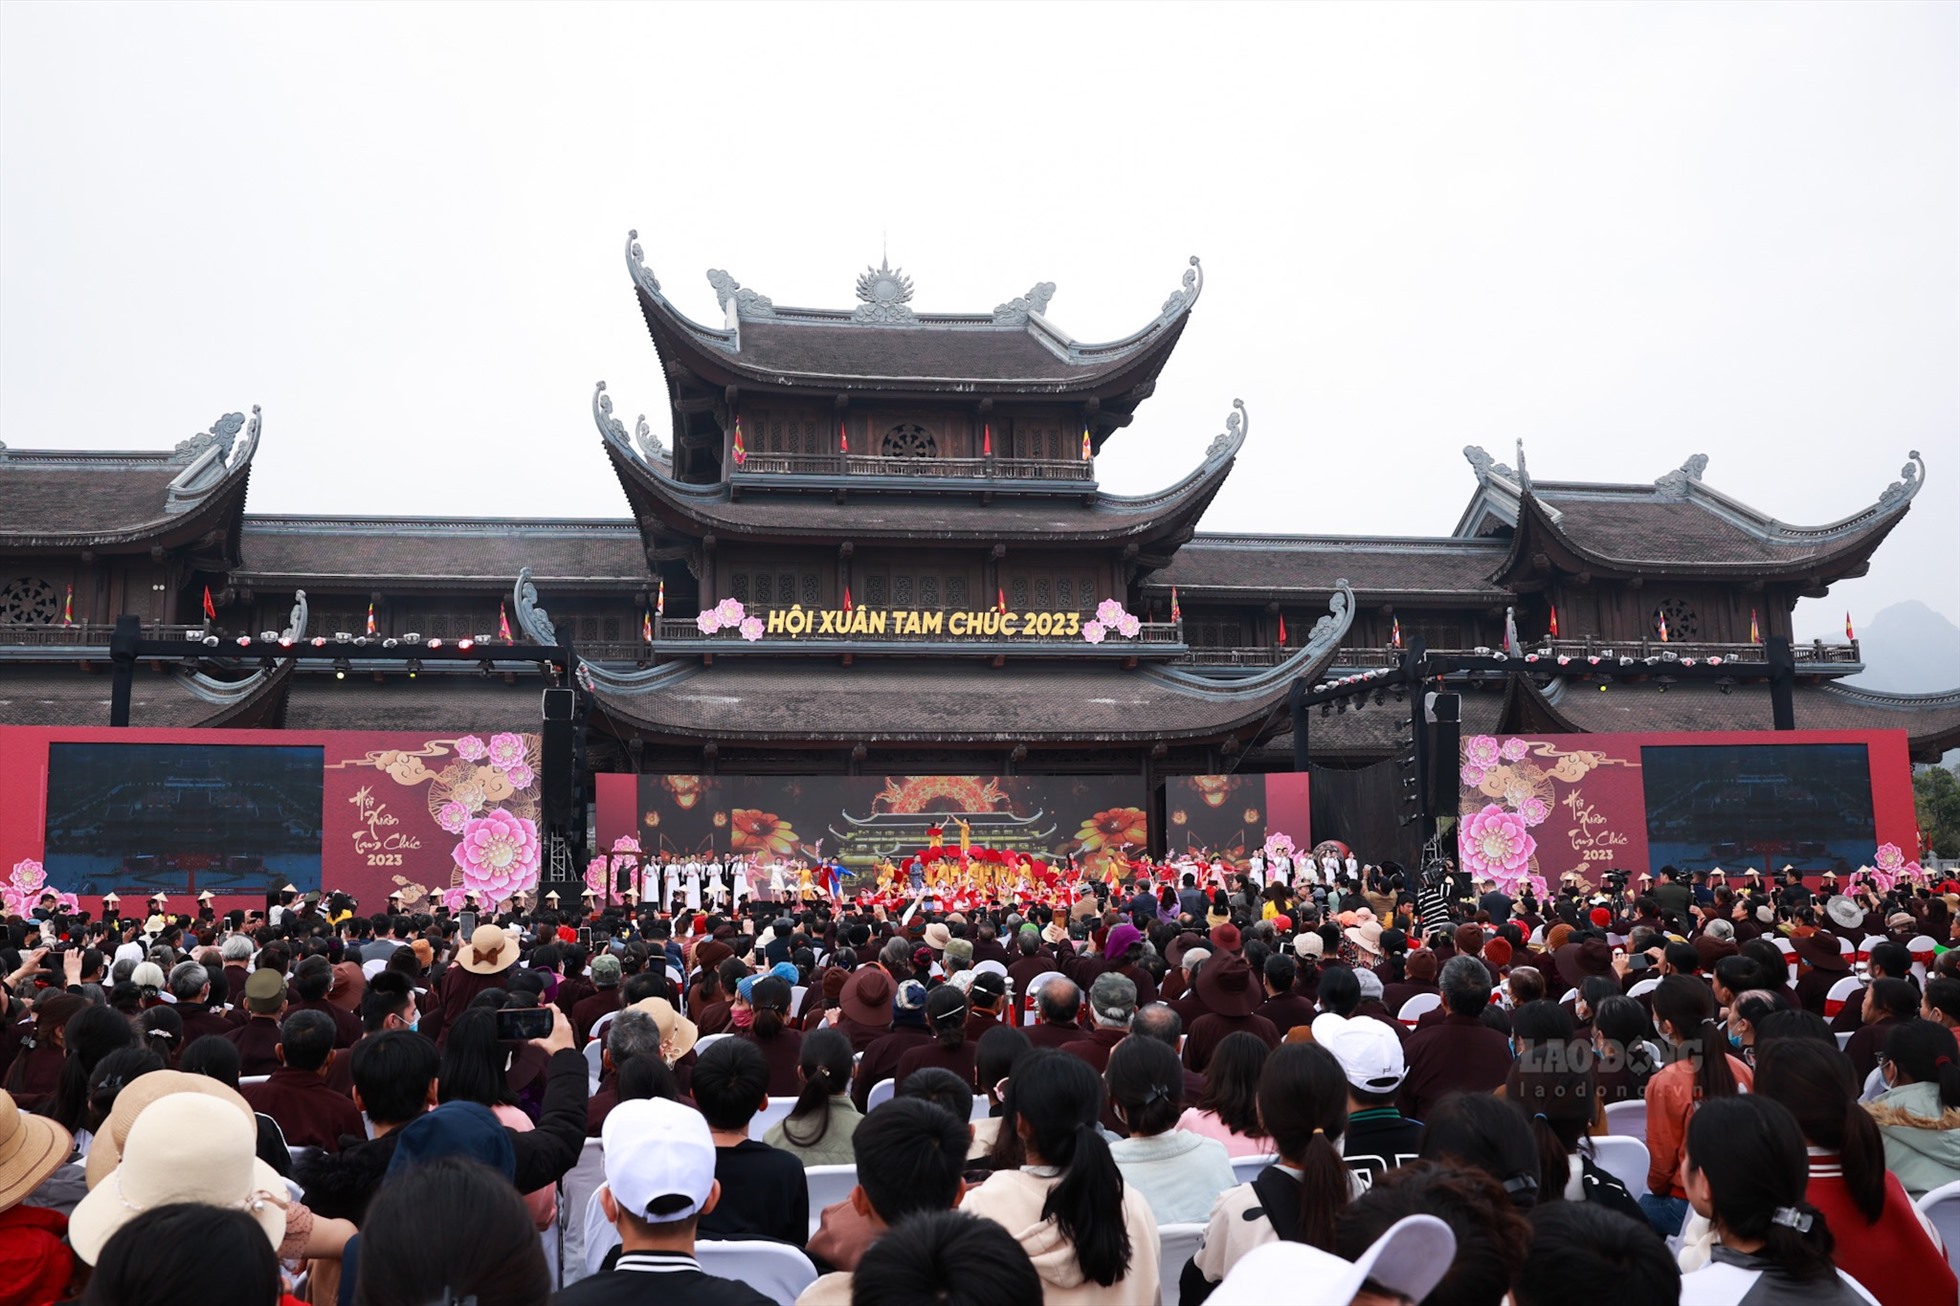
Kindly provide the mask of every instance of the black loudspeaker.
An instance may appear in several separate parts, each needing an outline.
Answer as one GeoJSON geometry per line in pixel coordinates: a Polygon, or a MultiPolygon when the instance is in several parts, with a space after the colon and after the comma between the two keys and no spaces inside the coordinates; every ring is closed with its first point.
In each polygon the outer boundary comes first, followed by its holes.
{"type": "Polygon", "coordinates": [[[1432,806],[1432,816],[1439,818],[1455,814],[1459,787],[1461,695],[1451,692],[1435,692],[1428,695],[1427,716],[1433,730],[1432,745],[1427,756],[1432,768],[1429,790],[1432,806]]]}
{"type": "Polygon", "coordinates": [[[573,795],[575,692],[568,688],[548,688],[543,691],[541,753],[541,804],[544,823],[547,828],[563,829],[570,821],[573,795]]]}

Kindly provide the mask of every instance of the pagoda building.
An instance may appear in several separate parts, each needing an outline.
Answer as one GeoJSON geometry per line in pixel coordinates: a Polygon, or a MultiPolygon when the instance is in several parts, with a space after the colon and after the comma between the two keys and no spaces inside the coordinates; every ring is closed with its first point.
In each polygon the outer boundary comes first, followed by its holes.
{"type": "MultiPolygon", "coordinates": [[[[1418,639],[1433,654],[1519,653],[1506,668],[1453,672],[1466,731],[1770,730],[1778,721],[1767,679],[1619,679],[1599,693],[1589,659],[1721,658],[1752,667],[1790,634],[1794,604],[1862,573],[1924,484],[1922,460],[1838,523],[1792,527],[1711,487],[1700,455],[1648,483],[1544,481],[1472,447],[1469,503],[1448,533],[1397,538],[1200,533],[1199,521],[1241,458],[1261,459],[1245,404],[1221,402],[1222,427],[1195,435],[1191,470],[1153,495],[1115,496],[1097,484],[1097,456],[1140,413],[1202,300],[1203,270],[1193,258],[1152,318],[1120,341],[1082,343],[1050,318],[1051,282],[973,314],[922,311],[902,270],[867,267],[848,309],[786,308],[720,270],[707,273],[720,320],[703,323],[680,310],[629,235],[625,276],[660,363],[666,393],[619,395],[601,383],[589,405],[628,515],[608,520],[253,516],[244,507],[260,421],[234,413],[167,453],[0,452],[0,724],[106,724],[108,625],[127,612],[158,633],[291,636],[293,656],[246,667],[222,656],[141,669],[132,724],[535,730],[538,671],[495,654],[502,636],[570,646],[584,665],[587,758],[593,769],[687,774],[1101,774],[1145,777],[1292,769],[1291,690],[1390,665],[1418,639]],[[481,660],[345,673],[330,644],[372,634],[400,640],[479,640],[481,660]]],[[[1884,694],[1839,683],[1864,668],[1857,642],[1794,643],[1786,681],[1796,729],[1902,729],[1922,761],[1960,744],[1960,687],[1941,694],[1884,694]]],[[[1357,769],[1395,757],[1408,715],[1363,702],[1315,712],[1307,750],[1314,764],[1357,769]]]]}

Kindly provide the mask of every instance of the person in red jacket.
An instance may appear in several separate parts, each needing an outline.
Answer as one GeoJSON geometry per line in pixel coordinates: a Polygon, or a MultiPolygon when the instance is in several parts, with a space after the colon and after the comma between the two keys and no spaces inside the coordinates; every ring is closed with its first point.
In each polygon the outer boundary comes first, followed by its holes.
{"type": "Polygon", "coordinates": [[[1929,1236],[1900,1180],[1887,1170],[1882,1138],[1875,1122],[1859,1101],[1859,1086],[1848,1058],[1829,1042],[1793,1036],[1760,1045],[1753,1091],[1785,1105],[1797,1119],[1810,1151],[1806,1201],[1822,1213],[1834,1236],[1833,1261],[1885,1306],[1957,1299],[1960,1285],[1939,1246],[1929,1236]]]}

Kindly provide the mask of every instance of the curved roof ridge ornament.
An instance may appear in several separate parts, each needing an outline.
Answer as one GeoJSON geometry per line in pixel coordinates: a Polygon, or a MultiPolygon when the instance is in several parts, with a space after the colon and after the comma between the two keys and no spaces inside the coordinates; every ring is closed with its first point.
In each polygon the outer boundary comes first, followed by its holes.
{"type": "Polygon", "coordinates": [[[596,385],[593,403],[594,418],[602,437],[630,453],[634,450],[623,422],[613,416],[613,403],[607,392],[607,383],[601,379],[596,385]]]}
{"type": "Polygon", "coordinates": [[[1920,450],[1909,450],[1908,461],[1901,469],[1901,480],[1890,485],[1881,493],[1878,504],[1881,509],[1891,508],[1911,501],[1923,487],[1925,476],[1925,463],[1920,450]]]}
{"type": "Polygon", "coordinates": [[[547,611],[538,605],[538,594],[529,566],[520,569],[513,588],[513,612],[519,627],[533,643],[547,647],[558,646],[558,636],[547,611]]]}
{"type": "Polygon", "coordinates": [[[1232,402],[1233,410],[1226,418],[1226,430],[1213,439],[1207,449],[1205,459],[1207,465],[1235,456],[1242,447],[1249,432],[1249,413],[1242,399],[1235,398],[1232,402]]]}
{"type": "Polygon", "coordinates": [[[1532,490],[1531,480],[1528,471],[1522,437],[1516,439],[1516,457],[1517,461],[1516,480],[1521,490],[1528,493],[1532,490]]]}
{"type": "Polygon", "coordinates": [[[582,659],[579,673],[591,682],[588,691],[596,696],[608,693],[624,696],[632,696],[671,681],[683,679],[702,669],[699,661],[677,661],[623,672],[582,659]]]}
{"type": "Polygon", "coordinates": [[[1223,698],[1234,698],[1255,696],[1324,666],[1351,628],[1356,608],[1354,593],[1347,578],[1335,580],[1334,591],[1329,600],[1327,613],[1316,620],[1302,646],[1275,666],[1249,678],[1226,681],[1174,668],[1153,666],[1146,669],[1152,676],[1223,698]]]}
{"type": "Polygon", "coordinates": [[[670,462],[670,454],[658,437],[652,433],[645,414],[640,414],[637,418],[635,430],[635,441],[642,458],[650,465],[656,462],[670,462]]]}
{"type": "Polygon", "coordinates": [[[1172,292],[1163,304],[1159,317],[1167,321],[1180,313],[1187,312],[1195,305],[1202,291],[1203,275],[1199,255],[1189,256],[1188,266],[1181,279],[1181,288],[1172,292]]]}
{"type": "Polygon", "coordinates": [[[744,288],[724,269],[711,269],[705,274],[725,314],[731,315],[730,325],[738,318],[774,318],[776,314],[772,299],[749,288],[744,288]]]}
{"type": "Polygon", "coordinates": [[[260,408],[254,404],[249,421],[241,412],[225,413],[208,430],[178,443],[167,460],[168,464],[184,466],[166,487],[164,508],[166,515],[176,515],[194,507],[227,479],[247,466],[256,448],[260,427],[260,408]]]}
{"type": "Polygon", "coordinates": [[[1690,483],[1700,483],[1710,458],[1705,454],[1698,453],[1691,456],[1678,468],[1663,475],[1655,481],[1656,489],[1665,494],[1684,497],[1688,494],[1690,483]]]}
{"type": "Polygon", "coordinates": [[[1479,445],[1467,445],[1461,450],[1480,481],[1487,481],[1494,476],[1516,483],[1517,473],[1508,465],[1496,462],[1490,454],[1479,445]]]}
{"type": "Polygon", "coordinates": [[[1055,281],[1044,281],[1036,284],[1023,295],[997,305],[993,311],[992,325],[1006,327],[1025,327],[1031,314],[1045,316],[1049,303],[1057,289],[1055,281]]]}
{"type": "Polygon", "coordinates": [[[659,282],[650,268],[646,265],[636,229],[629,229],[625,252],[628,269],[635,283],[652,296],[664,299],[659,282]]]}

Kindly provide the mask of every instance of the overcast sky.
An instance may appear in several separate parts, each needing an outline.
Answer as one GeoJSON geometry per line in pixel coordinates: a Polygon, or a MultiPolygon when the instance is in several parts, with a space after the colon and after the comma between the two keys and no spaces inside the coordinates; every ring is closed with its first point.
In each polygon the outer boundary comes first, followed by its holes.
{"type": "Polygon", "coordinates": [[[1205,293],[1157,392],[1099,463],[1106,488],[1140,493],[1189,471],[1239,396],[1251,409],[1251,438],[1207,530],[1446,534],[1472,492],[1466,443],[1509,461],[1520,437],[1536,477],[1647,482],[1703,451],[1709,483],[1794,524],[1826,524],[1871,504],[1916,448],[1931,464],[1927,488],[1865,577],[1799,609],[1799,634],[1827,635],[1907,597],[1960,616],[1960,5],[1087,6],[47,5],[0,6],[0,439],[16,447],[163,447],[255,402],[266,418],[249,501],[254,512],[624,516],[625,505],[588,414],[593,382],[606,378],[625,416],[662,407],[663,383],[621,260],[627,227],[684,311],[718,319],[704,270],[719,266],[782,304],[849,307],[855,275],[888,244],[926,310],[978,311],[1053,279],[1052,318],[1082,340],[1118,338],[1153,318],[1192,253],[1204,258],[1205,293]]]}

